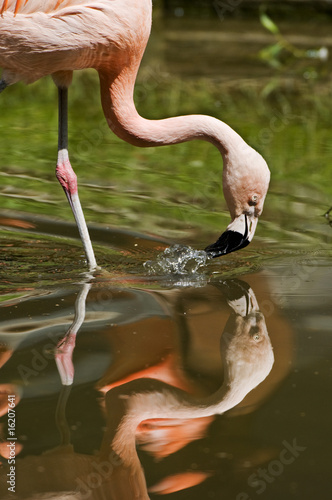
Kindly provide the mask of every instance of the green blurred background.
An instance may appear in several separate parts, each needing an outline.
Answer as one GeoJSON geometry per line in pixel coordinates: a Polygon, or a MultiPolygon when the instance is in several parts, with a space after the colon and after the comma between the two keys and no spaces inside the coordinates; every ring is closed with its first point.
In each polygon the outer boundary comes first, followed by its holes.
{"type": "MultiPolygon", "coordinates": [[[[201,113],[214,116],[228,123],[266,158],[272,173],[271,187],[257,233],[258,239],[282,244],[315,238],[326,239],[326,221],[323,216],[332,203],[331,163],[332,159],[331,125],[332,109],[331,91],[332,5],[326,1],[304,2],[210,1],[160,0],[154,2],[154,18],[151,37],[138,76],[135,94],[137,108],[144,117],[155,119],[184,114],[201,113]]],[[[101,109],[97,74],[92,69],[76,73],[70,92],[69,126],[71,162],[78,176],[80,196],[88,223],[121,227],[190,242],[202,237],[214,238],[230,220],[223,198],[221,182],[222,161],[217,150],[209,144],[197,141],[169,147],[141,149],[128,145],[114,136],[108,128],[101,109]]],[[[54,175],[57,145],[57,91],[51,79],[47,78],[32,85],[17,84],[7,89],[0,97],[1,188],[1,209],[48,216],[71,221],[72,215],[54,175]]]]}

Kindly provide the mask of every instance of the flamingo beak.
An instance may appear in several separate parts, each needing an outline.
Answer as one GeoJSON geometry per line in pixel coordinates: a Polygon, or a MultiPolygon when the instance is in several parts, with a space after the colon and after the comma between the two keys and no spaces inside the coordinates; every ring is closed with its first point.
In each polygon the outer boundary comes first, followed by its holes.
{"type": "Polygon", "coordinates": [[[236,251],[245,247],[252,241],[256,228],[258,220],[255,216],[251,217],[245,214],[241,214],[232,221],[227,228],[227,229],[214,244],[212,244],[205,248],[205,251],[213,258],[228,254],[234,251],[236,251]]]}

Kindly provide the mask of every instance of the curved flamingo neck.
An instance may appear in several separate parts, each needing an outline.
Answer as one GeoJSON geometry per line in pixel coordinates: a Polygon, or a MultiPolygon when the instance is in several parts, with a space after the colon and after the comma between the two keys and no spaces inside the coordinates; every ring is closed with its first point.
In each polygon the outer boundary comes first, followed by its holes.
{"type": "Polygon", "coordinates": [[[189,419],[206,417],[224,413],[240,403],[248,392],[245,384],[224,382],[220,389],[213,394],[203,398],[197,398],[157,380],[140,379],[129,383],[125,392],[126,398],[123,393],[120,400],[117,393],[109,395],[108,405],[112,408],[108,425],[110,432],[108,443],[112,443],[112,448],[127,465],[136,460],[135,447],[135,440],[136,430],[141,421],[152,419],[189,419]]]}
{"type": "Polygon", "coordinates": [[[235,154],[250,148],[246,143],[233,129],[223,122],[215,118],[204,115],[191,115],[175,117],[158,120],[149,120],[142,117],[138,114],[134,102],[133,94],[137,68],[128,67],[119,74],[112,75],[108,72],[99,71],[101,86],[101,95],[103,110],[109,126],[114,133],[122,139],[131,144],[141,147],[149,147],[175,144],[196,139],[205,140],[215,145],[221,153],[224,159],[230,155],[235,154]]]}

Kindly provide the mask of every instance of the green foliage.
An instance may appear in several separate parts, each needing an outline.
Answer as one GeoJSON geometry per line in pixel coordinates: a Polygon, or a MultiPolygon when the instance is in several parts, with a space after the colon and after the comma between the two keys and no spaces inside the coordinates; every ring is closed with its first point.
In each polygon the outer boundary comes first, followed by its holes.
{"type": "Polygon", "coordinates": [[[265,28],[273,34],[279,34],[280,32],[278,27],[272,20],[265,12],[261,12],[260,15],[260,21],[261,23],[264,27],[265,28]]]}
{"type": "Polygon", "coordinates": [[[273,35],[275,42],[263,48],[259,52],[259,58],[273,68],[282,71],[292,68],[294,72],[294,66],[299,67],[298,74],[305,75],[317,79],[321,70],[324,74],[324,63],[328,57],[328,50],[325,46],[318,49],[300,49],[293,45],[281,32],[281,31],[274,21],[267,15],[265,9],[261,9],[259,18],[262,26],[273,35]]]}

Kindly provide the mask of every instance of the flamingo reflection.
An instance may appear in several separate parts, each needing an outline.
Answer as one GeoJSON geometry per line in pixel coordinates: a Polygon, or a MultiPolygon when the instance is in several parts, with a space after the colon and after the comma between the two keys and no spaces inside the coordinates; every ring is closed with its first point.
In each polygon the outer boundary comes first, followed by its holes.
{"type": "MultiPolygon", "coordinates": [[[[224,380],[220,388],[212,394],[203,397],[188,393],[157,379],[148,378],[133,380],[108,391],[105,398],[108,428],[104,438],[102,449],[102,459],[107,458],[112,450],[119,457],[120,465],[115,468],[109,485],[111,498],[120,498],[116,496],[121,492],[121,498],[125,499],[139,498],[144,499],[148,498],[144,475],[136,450],[137,441],[151,454],[159,458],[177,449],[176,445],[172,447],[168,439],[180,441],[179,447],[189,441],[202,436],[202,431],[214,415],[224,413],[240,403],[244,397],[265,379],[271,370],[274,361],[273,350],[266,327],[264,316],[260,311],[253,291],[249,288],[238,284],[237,296],[228,300],[232,312],[221,336],[220,347],[221,358],[224,369],[224,380]],[[178,440],[182,432],[184,437],[178,440]]],[[[177,475],[153,487],[150,491],[171,492],[204,480],[210,474],[199,472],[177,475]]]]}
{"type": "MultiPolygon", "coordinates": [[[[117,500],[148,499],[150,494],[164,494],[182,490],[201,483],[215,473],[214,466],[203,465],[195,470],[167,469],[166,476],[159,480],[148,478],[149,490],[136,449],[137,444],[144,452],[144,460],[160,461],[184,448],[190,443],[206,437],[215,416],[233,408],[232,412],[252,412],[271,389],[271,377],[284,378],[284,371],[273,370],[268,382],[239,404],[252,389],[262,382],[270,371],[274,361],[272,348],[264,319],[253,291],[244,281],[231,280],[211,283],[203,289],[171,290],[156,291],[106,288],[104,282],[83,284],[76,298],[75,319],[57,353],[57,365],[62,375],[63,389],[56,414],[58,428],[61,434],[61,445],[37,456],[29,452],[28,442],[24,442],[25,455],[17,462],[22,498],[33,498],[26,492],[36,491],[31,478],[38,482],[38,492],[52,492],[53,498],[61,498],[60,490],[68,492],[67,499],[82,498],[117,500]],[[101,446],[101,427],[93,449],[100,449],[96,455],[89,451],[83,452],[79,441],[84,434],[75,432],[66,420],[66,413],[71,423],[76,421],[72,415],[73,407],[77,413],[77,420],[85,421],[86,389],[87,382],[99,393],[100,407],[96,401],[97,393],[92,397],[102,424],[106,420],[107,425],[101,446]],[[74,390],[69,396],[70,385],[66,384],[74,374],[71,358],[76,336],[84,319],[89,328],[84,331],[76,348],[74,390]],[[47,470],[42,483],[37,470],[41,464],[47,470]],[[93,357],[94,350],[104,356],[96,364],[93,357]],[[82,385],[82,399],[77,400],[77,393],[82,385]],[[66,412],[67,396],[74,398],[70,402],[66,412]],[[106,298],[100,304],[100,297],[106,298]]],[[[31,390],[34,397],[45,393],[45,386],[38,385],[45,377],[34,377],[35,384],[22,388],[31,390]]],[[[49,380],[60,382],[55,367],[49,363],[47,372],[49,380]]],[[[232,433],[226,430],[223,446],[234,448],[232,433]]],[[[252,458],[261,464],[267,458],[261,454],[252,458]]],[[[249,457],[244,435],[242,456],[249,457]]],[[[223,421],[223,431],[227,426],[228,419],[223,421]]],[[[273,322],[271,322],[271,336],[273,339],[273,322]]],[[[14,370],[17,362],[12,355],[14,370]]],[[[59,322],[62,329],[64,322],[60,317],[59,322]]],[[[59,301],[58,297],[48,307],[59,301]]],[[[279,338],[280,323],[277,329],[279,338]]]]}

